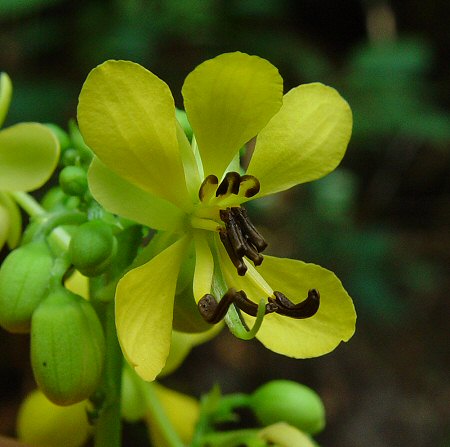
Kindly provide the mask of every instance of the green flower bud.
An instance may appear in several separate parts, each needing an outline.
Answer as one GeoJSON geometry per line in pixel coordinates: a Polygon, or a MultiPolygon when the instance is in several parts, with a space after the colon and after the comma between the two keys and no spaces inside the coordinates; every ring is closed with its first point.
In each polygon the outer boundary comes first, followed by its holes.
{"type": "Polygon", "coordinates": [[[70,143],[70,138],[67,132],[65,132],[62,128],[57,125],[53,123],[46,123],[45,126],[51,130],[59,141],[61,150],[62,151],[69,147],[70,143]]]}
{"type": "Polygon", "coordinates": [[[74,165],[76,164],[80,157],[77,150],[75,148],[69,147],[62,154],[61,161],[63,166],[67,166],[74,165]]]}
{"type": "Polygon", "coordinates": [[[250,406],[255,414],[260,423],[266,426],[279,422],[285,422],[309,434],[314,434],[322,430],[325,425],[325,412],[323,404],[319,396],[311,389],[301,384],[292,381],[284,380],[276,380],[267,383],[256,390],[250,397],[250,406]]]}
{"type": "Polygon", "coordinates": [[[0,269],[0,325],[10,332],[19,333],[29,333],[32,314],[46,295],[50,276],[53,265],[53,257],[45,241],[35,241],[22,246],[11,252],[4,261],[0,269]]]}
{"type": "Polygon", "coordinates": [[[60,405],[68,405],[76,403],[88,398],[97,388],[103,368],[105,345],[103,330],[97,315],[89,302],[77,295],[62,288],[49,295],[41,304],[33,315],[31,333],[31,361],[34,374],[37,383],[46,396],[53,402],[60,405]]]}
{"type": "Polygon", "coordinates": [[[94,220],[80,225],[76,230],[70,242],[69,251],[73,265],[84,275],[90,277],[99,275],[105,271],[111,263],[114,258],[117,251],[117,242],[109,225],[100,220],[94,220]]]}
{"type": "Polygon", "coordinates": [[[62,169],[59,175],[59,182],[62,189],[65,193],[71,196],[81,196],[85,194],[88,188],[86,171],[82,168],[78,166],[67,166],[63,169],[62,169]]]}

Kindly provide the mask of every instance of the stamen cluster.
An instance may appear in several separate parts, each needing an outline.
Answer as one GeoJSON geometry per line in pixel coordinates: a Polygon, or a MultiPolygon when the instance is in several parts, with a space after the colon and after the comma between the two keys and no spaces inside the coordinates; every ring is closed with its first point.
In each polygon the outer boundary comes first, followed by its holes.
{"type": "MultiPolygon", "coordinates": [[[[252,316],[257,316],[258,309],[258,305],[252,301],[248,299],[244,291],[238,291],[230,288],[218,303],[212,294],[205,294],[198,303],[199,312],[206,321],[211,324],[216,324],[224,318],[230,306],[233,304],[242,311],[252,316]]],[[[308,291],[308,297],[302,302],[295,304],[280,292],[274,291],[274,297],[269,297],[265,307],[265,314],[274,313],[298,319],[302,319],[312,317],[318,311],[320,304],[320,295],[318,289],[312,289],[308,291]]]]}
{"type": "Polygon", "coordinates": [[[225,228],[219,228],[219,234],[220,238],[233,264],[237,269],[238,274],[241,276],[245,275],[247,268],[242,257],[246,256],[257,266],[261,265],[263,258],[261,252],[267,247],[267,243],[251,222],[248,217],[246,210],[241,207],[231,207],[224,210],[220,210],[220,219],[225,223],[225,228]]]}

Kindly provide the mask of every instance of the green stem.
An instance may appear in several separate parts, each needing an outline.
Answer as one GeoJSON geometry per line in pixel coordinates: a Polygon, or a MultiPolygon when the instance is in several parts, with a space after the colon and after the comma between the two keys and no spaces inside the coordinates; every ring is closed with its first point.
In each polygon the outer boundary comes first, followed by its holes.
{"type": "Polygon", "coordinates": [[[183,443],[174,429],[165,412],[157,396],[154,383],[147,383],[140,379],[137,382],[141,391],[141,395],[144,398],[146,407],[152,418],[157,424],[166,442],[166,445],[170,447],[184,447],[183,443]]]}
{"type": "Polygon", "coordinates": [[[121,379],[123,358],[117,337],[114,315],[114,299],[107,303],[97,303],[98,313],[103,322],[105,333],[106,348],[105,353],[105,362],[102,382],[99,388],[100,394],[106,397],[95,425],[95,447],[120,447],[121,443],[121,416],[120,407],[121,379]]]}
{"type": "Polygon", "coordinates": [[[26,211],[28,215],[32,217],[38,215],[43,214],[47,211],[28,193],[19,191],[9,193],[20,206],[26,211]]]}
{"type": "MultiPolygon", "coordinates": [[[[42,216],[48,212],[29,194],[24,192],[17,191],[9,193],[25,212],[31,217],[42,216]]],[[[55,228],[50,235],[50,237],[63,251],[67,251],[70,243],[70,236],[63,228],[55,228]]],[[[86,219],[84,214],[77,212],[68,212],[69,218],[77,223],[80,223],[86,219]]],[[[63,213],[59,216],[50,218],[51,223],[54,227],[60,223],[55,219],[60,219],[63,224],[67,219],[66,214],[62,218],[63,213]]]]}

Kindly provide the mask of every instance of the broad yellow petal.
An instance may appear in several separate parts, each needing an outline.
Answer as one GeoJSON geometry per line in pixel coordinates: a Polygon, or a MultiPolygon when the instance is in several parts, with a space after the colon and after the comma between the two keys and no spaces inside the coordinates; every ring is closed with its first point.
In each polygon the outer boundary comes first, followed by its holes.
{"type": "MultiPolygon", "coordinates": [[[[229,261],[221,255],[221,260],[228,286],[244,290],[249,298],[257,303],[270,291],[280,291],[294,303],[298,303],[306,299],[309,289],[316,288],[320,293],[320,306],[318,311],[314,316],[304,319],[297,319],[275,314],[266,315],[257,337],[268,349],[287,356],[297,358],[307,358],[319,356],[334,350],[341,341],[348,341],[354,333],[356,318],[355,310],[351,299],[334,273],[316,265],[290,259],[265,256],[262,265],[256,269],[248,264],[249,269],[245,276],[239,277],[229,261]]],[[[243,313],[245,320],[251,328],[255,319],[243,313]]]]}
{"type": "Polygon", "coordinates": [[[158,230],[174,230],[181,227],[185,215],[181,210],[172,203],[151,194],[132,184],[115,173],[108,168],[95,156],[88,173],[89,188],[94,197],[106,210],[158,230]]]}
{"type": "Polygon", "coordinates": [[[298,184],[308,182],[319,178],[334,170],[340,162],[344,155],[351,135],[352,123],[352,115],[350,107],[337,91],[332,88],[319,83],[302,85],[289,91],[284,97],[281,109],[258,135],[255,150],[246,173],[255,176],[260,180],[261,189],[259,197],[287,189],[298,184]]]}
{"type": "Polygon", "coordinates": [[[174,243],[147,263],[129,272],[119,281],[116,292],[116,323],[119,339],[124,355],[139,376],[148,381],[154,380],[162,369],[169,353],[172,329],[173,307],[176,284],[180,265],[187,249],[187,239],[183,238],[174,243]]]}
{"type": "Polygon", "coordinates": [[[27,191],[36,189],[41,186],[48,180],[56,166],[59,155],[59,143],[56,137],[50,129],[38,123],[20,123],[0,131],[0,190],[9,191],[27,191]]]}
{"type": "Polygon", "coordinates": [[[282,79],[277,69],[267,61],[256,56],[236,52],[224,54],[203,63],[187,76],[182,90],[186,112],[194,132],[202,159],[205,176],[213,174],[220,178],[238,150],[261,130],[280,108],[282,99],[282,79]]]}
{"type": "Polygon", "coordinates": [[[168,200],[182,208],[187,209],[190,203],[187,191],[183,168],[178,148],[174,102],[168,86],[154,74],[137,64],[126,61],[107,61],[91,71],[84,84],[79,98],[78,111],[78,120],[81,132],[86,143],[106,166],[125,179],[151,194],[168,200]]]}

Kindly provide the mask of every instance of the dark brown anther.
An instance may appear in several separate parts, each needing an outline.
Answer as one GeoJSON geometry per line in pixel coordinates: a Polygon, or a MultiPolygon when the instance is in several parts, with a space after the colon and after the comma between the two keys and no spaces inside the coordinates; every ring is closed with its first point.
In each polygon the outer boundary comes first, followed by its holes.
{"type": "Polygon", "coordinates": [[[238,195],[239,191],[241,176],[236,172],[232,171],[227,173],[222,181],[216,191],[216,197],[228,194],[233,194],[238,195]]]}
{"type": "Polygon", "coordinates": [[[225,210],[220,210],[219,214],[221,219],[225,224],[229,240],[237,256],[242,258],[246,254],[247,248],[247,244],[242,233],[240,228],[236,222],[232,212],[229,207],[225,210]]]}
{"type": "Polygon", "coordinates": [[[245,175],[240,177],[240,188],[241,194],[243,190],[245,192],[243,193],[246,198],[250,198],[256,195],[260,190],[260,185],[259,180],[255,177],[251,175],[245,175]]]}
{"type": "Polygon", "coordinates": [[[199,198],[202,202],[204,200],[206,195],[210,192],[210,196],[214,195],[209,191],[217,187],[218,183],[218,178],[214,175],[208,175],[204,180],[201,185],[199,191],[199,198]]]}
{"type": "Polygon", "coordinates": [[[238,256],[235,251],[229,239],[227,230],[224,228],[219,228],[219,236],[223,245],[226,250],[229,257],[233,264],[236,268],[239,276],[244,276],[247,270],[247,267],[244,262],[242,256],[238,256]]]}
{"type": "Polygon", "coordinates": [[[320,304],[320,295],[318,289],[309,290],[307,298],[302,302],[295,304],[290,301],[285,295],[278,291],[274,291],[275,298],[269,297],[269,302],[276,306],[275,312],[281,315],[287,316],[292,318],[301,319],[312,317],[318,311],[320,304]]]}
{"type": "Polygon", "coordinates": [[[263,255],[257,252],[257,251],[251,244],[247,244],[245,255],[247,257],[253,262],[255,266],[257,266],[261,265],[264,259],[263,255]]]}
{"type": "MultiPolygon", "coordinates": [[[[198,308],[200,313],[205,320],[206,321],[211,324],[216,324],[224,318],[232,303],[242,311],[256,318],[258,310],[258,305],[252,301],[248,299],[244,291],[237,291],[234,289],[229,289],[219,302],[217,302],[213,295],[209,294],[204,295],[198,302],[198,308]]],[[[277,307],[270,302],[266,304],[265,310],[265,314],[271,313],[276,311],[277,307]]]]}
{"type": "Polygon", "coordinates": [[[243,233],[247,238],[252,245],[254,245],[258,252],[262,252],[267,247],[267,243],[251,222],[245,209],[241,207],[232,207],[231,210],[232,214],[242,230],[243,233]]]}

